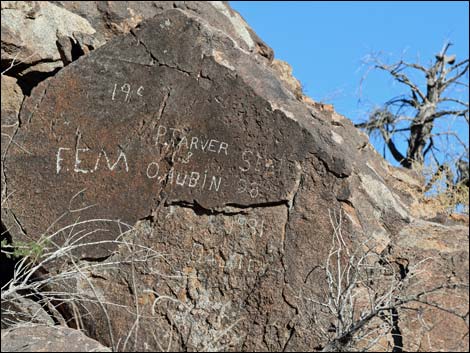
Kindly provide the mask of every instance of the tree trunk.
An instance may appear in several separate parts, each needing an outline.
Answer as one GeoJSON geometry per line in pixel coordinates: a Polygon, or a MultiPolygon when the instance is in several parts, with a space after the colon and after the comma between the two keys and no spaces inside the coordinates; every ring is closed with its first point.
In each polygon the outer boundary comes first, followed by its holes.
{"type": "Polygon", "coordinates": [[[410,130],[410,134],[406,160],[403,164],[404,168],[417,169],[421,168],[424,163],[424,149],[430,140],[433,126],[433,117],[436,111],[436,105],[432,103],[428,103],[421,108],[418,113],[413,122],[410,130]]]}

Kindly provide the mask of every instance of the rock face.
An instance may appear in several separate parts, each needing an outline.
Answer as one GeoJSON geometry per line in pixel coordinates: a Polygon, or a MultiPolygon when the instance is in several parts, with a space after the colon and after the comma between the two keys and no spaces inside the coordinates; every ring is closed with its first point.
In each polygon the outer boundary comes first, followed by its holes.
{"type": "MultiPolygon", "coordinates": [[[[66,291],[80,304],[68,310],[75,325],[114,350],[320,350],[326,343],[334,318],[323,319],[322,308],[313,303],[325,303],[328,287],[323,270],[339,223],[345,247],[366,243],[380,266],[386,261],[399,267],[427,260],[419,250],[445,240],[452,228],[441,226],[433,239],[420,240],[425,227],[408,212],[414,195],[405,188],[406,174],[387,165],[350,121],[322,105],[306,101],[286,64],[272,62],[272,52],[227,4],[219,2],[147,2],[55,2],[24,5],[52,16],[67,11],[71,22],[87,30],[64,32],[57,40],[57,53],[47,44],[44,56],[68,64],[52,77],[39,83],[23,101],[14,78],[2,76],[2,156],[2,223],[15,241],[41,240],[48,236],[47,248],[73,248],[64,261],[48,261],[43,267],[59,280],[49,282],[45,291],[66,291]],[[71,43],[79,43],[83,54],[77,61],[71,43]],[[4,146],[3,124],[11,126],[10,138],[4,146]],[[72,262],[71,275],[59,277],[72,262]],[[4,107],[4,89],[9,103],[4,107]]],[[[460,238],[449,241],[450,253],[427,267],[429,286],[444,282],[449,306],[465,306],[469,296],[447,287],[468,284],[468,251],[454,244],[465,241],[464,229],[460,238]],[[450,274],[460,268],[455,277],[433,279],[438,270],[450,274]]],[[[29,16],[17,3],[5,7],[6,20],[2,2],[2,62],[10,63],[13,53],[3,41],[3,28],[12,28],[29,16]]],[[[387,336],[385,341],[396,349],[418,347],[413,314],[391,331],[402,327],[400,342],[387,336]]],[[[450,346],[452,339],[431,339],[434,350],[450,346]]],[[[465,332],[465,319],[455,321],[456,332],[465,332]]],[[[416,283],[409,295],[419,295],[420,286],[416,283]]],[[[437,331],[427,330],[425,334],[439,336],[437,331]]]]}
{"type": "Polygon", "coordinates": [[[421,303],[410,303],[413,310],[405,309],[399,310],[400,329],[403,336],[403,345],[404,351],[433,351],[443,349],[444,344],[451,350],[459,351],[468,348],[468,339],[464,338],[468,333],[468,286],[453,288],[452,284],[468,284],[469,251],[468,225],[462,226],[457,225],[448,226],[420,220],[416,220],[400,232],[390,252],[391,259],[402,266],[404,279],[407,283],[407,292],[414,294],[429,291],[430,295],[426,298],[430,305],[425,305],[421,303]],[[433,291],[439,285],[450,285],[445,290],[433,291]],[[440,310],[439,307],[444,307],[449,310],[440,310]]]}
{"type": "Polygon", "coordinates": [[[57,327],[43,326],[34,326],[30,327],[22,327],[11,329],[1,331],[1,350],[4,352],[111,352],[109,348],[105,347],[98,342],[88,337],[81,332],[65,327],[55,326],[57,327]]]}
{"type": "MultiPolygon", "coordinates": [[[[56,44],[58,38],[64,36],[68,36],[72,37],[74,32],[92,35],[95,31],[86,20],[48,2],[38,1],[23,2],[19,1],[7,1],[2,3],[1,8],[2,24],[1,28],[2,44],[2,62],[6,61],[11,62],[21,62],[27,65],[40,62],[47,62],[51,63],[60,61],[60,56],[56,44]]],[[[50,65],[52,70],[55,65],[50,65]]]]}
{"type": "Polygon", "coordinates": [[[6,198],[3,167],[3,160],[5,159],[8,148],[12,141],[14,134],[18,127],[19,122],[18,117],[19,113],[24,97],[20,87],[19,87],[15,78],[1,75],[1,133],[2,131],[1,140],[1,158],[2,162],[1,166],[2,170],[1,181],[1,191],[2,201],[6,198]]]}
{"type": "Polygon", "coordinates": [[[273,51],[256,36],[240,15],[221,2],[203,2],[159,1],[137,2],[61,1],[3,1],[2,5],[1,48],[2,65],[14,63],[26,64],[15,68],[26,81],[29,74],[41,72],[45,75],[52,73],[84,54],[101,46],[114,36],[128,32],[143,20],[151,18],[169,9],[178,8],[198,15],[213,26],[227,33],[244,50],[258,53],[270,60],[273,56],[273,51]]]}

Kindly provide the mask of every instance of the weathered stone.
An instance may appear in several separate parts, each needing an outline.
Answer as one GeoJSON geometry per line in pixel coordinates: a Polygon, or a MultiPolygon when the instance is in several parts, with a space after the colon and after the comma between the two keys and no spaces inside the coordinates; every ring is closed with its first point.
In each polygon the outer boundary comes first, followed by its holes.
{"type": "Polygon", "coordinates": [[[31,324],[54,325],[54,320],[45,310],[40,304],[26,297],[21,296],[17,293],[13,293],[9,298],[2,297],[1,308],[2,312],[1,319],[1,328],[3,329],[19,325],[31,324]]]}
{"type": "Polygon", "coordinates": [[[293,76],[292,71],[292,67],[286,62],[281,60],[275,59],[271,64],[274,70],[278,73],[279,77],[284,83],[299,100],[302,96],[302,88],[300,82],[293,76]]]}
{"type": "Polygon", "coordinates": [[[39,326],[33,326],[19,327],[3,330],[1,330],[1,348],[2,352],[111,352],[109,348],[105,347],[98,342],[85,336],[82,332],[65,327],[59,326],[39,326]]]}
{"type": "Polygon", "coordinates": [[[118,34],[126,33],[143,21],[170,9],[176,8],[184,10],[197,16],[211,26],[222,31],[232,39],[241,49],[258,54],[272,61],[273,52],[251,29],[239,14],[229,6],[227,2],[219,1],[202,2],[198,1],[133,1],[129,2],[113,1],[104,2],[96,1],[52,1],[56,4],[88,20],[97,31],[96,35],[97,41],[104,42],[118,34]]]}
{"type": "MultiPolygon", "coordinates": [[[[93,1],[3,1],[2,6],[1,46],[2,68],[6,68],[11,64],[19,64],[11,74],[23,76],[36,71],[43,73],[53,72],[84,54],[99,47],[115,36],[128,32],[135,27],[143,20],[151,18],[169,9],[180,8],[198,15],[212,26],[224,32],[242,49],[265,58],[271,62],[274,53],[251,29],[237,12],[230,8],[226,3],[218,1],[204,2],[136,1],[132,2],[112,1],[105,2],[93,1]]],[[[27,84],[34,86],[37,82],[27,84]]]]}
{"type": "Polygon", "coordinates": [[[1,119],[2,129],[18,123],[18,117],[22,102],[23,102],[23,95],[21,89],[17,84],[17,80],[14,78],[2,75],[1,78],[1,99],[2,103],[1,108],[1,119]]]}
{"type": "MultiPolygon", "coordinates": [[[[91,53],[85,61],[59,72],[53,80],[42,83],[27,102],[22,112],[23,127],[14,140],[32,154],[13,148],[5,173],[11,181],[8,186],[18,194],[8,205],[21,220],[22,230],[29,234],[40,234],[65,212],[69,214],[61,219],[61,225],[71,224],[75,216],[73,210],[95,205],[80,212],[81,219],[98,218],[119,219],[129,225],[149,215],[159,202],[199,205],[207,209],[223,209],[227,206],[247,207],[253,204],[287,203],[298,188],[300,173],[300,163],[313,149],[307,130],[262,99],[228,68],[217,63],[219,52],[208,42],[210,28],[197,29],[203,25],[179,10],[170,10],[167,15],[148,23],[139,31],[111,43],[95,54],[91,53]],[[46,210],[40,207],[45,197],[55,199],[54,205],[46,210]],[[174,38],[178,38],[178,50],[171,49],[174,38]],[[9,168],[19,163],[29,168],[9,168]],[[27,210],[22,206],[27,198],[29,204],[27,210]],[[33,214],[29,210],[30,206],[39,211],[33,214]]],[[[220,44],[220,52],[239,53],[229,42],[220,44]]],[[[104,235],[96,233],[96,239],[104,235]]]]}
{"type": "MultiPolygon", "coordinates": [[[[14,240],[37,240],[64,228],[50,239],[50,248],[74,243],[90,245],[76,248],[74,258],[44,265],[54,278],[44,290],[65,292],[77,301],[82,318],[74,320],[89,334],[115,350],[310,350],[323,348],[333,319],[317,321],[319,310],[312,300],[326,300],[327,284],[323,270],[338,223],[346,245],[367,244],[378,260],[417,265],[422,258],[416,255],[422,245],[417,234],[414,243],[402,241],[416,229],[425,232],[409,211],[420,183],[388,165],[369,144],[367,137],[330,106],[306,100],[290,80],[289,69],[280,73],[270,63],[272,56],[240,18],[225,3],[176,2],[172,4],[131,2],[60,2],[60,6],[86,19],[96,29],[95,41],[108,43],[88,53],[77,60],[70,53],[75,43],[94,43],[89,36],[73,34],[59,39],[63,60],[68,64],[53,77],[39,84],[21,106],[20,122],[5,161],[4,173],[9,197],[2,205],[2,220],[14,240]],[[396,250],[407,256],[399,259],[396,250]],[[62,280],[60,272],[69,274],[62,280]]],[[[447,257],[440,265],[445,272],[451,271],[447,257]]],[[[435,236],[442,240],[444,231],[435,236]]]]}
{"type": "Polygon", "coordinates": [[[92,35],[95,31],[91,26],[87,20],[49,2],[45,1],[3,1],[1,7],[1,33],[2,41],[1,50],[2,62],[12,62],[30,65],[40,62],[52,62],[51,68],[55,68],[54,63],[60,60],[60,56],[56,44],[57,36],[67,36],[72,37],[74,32],[81,32],[92,35]]]}
{"type": "MultiPolygon", "coordinates": [[[[312,268],[324,261],[332,231],[328,212],[341,206],[335,195],[355,205],[356,200],[348,185],[358,183],[357,192],[361,196],[360,216],[364,226],[386,232],[380,222],[395,222],[398,229],[408,216],[374,169],[367,170],[358,159],[354,145],[362,144],[362,137],[352,130],[343,132],[344,125],[333,128],[326,115],[303,106],[264,63],[258,63],[225,35],[191,13],[175,9],[142,24],[137,31],[116,39],[63,69],[52,79],[41,83],[24,105],[21,116],[23,123],[14,141],[28,149],[29,155],[17,148],[12,149],[5,167],[9,189],[15,191],[7,205],[9,228],[22,225],[15,235],[18,239],[39,236],[54,223],[53,229],[70,225],[77,220],[108,219],[131,225],[150,216],[155,220],[151,232],[138,235],[139,243],[178,260],[165,270],[164,264],[154,264],[164,276],[185,274],[174,284],[149,278],[147,287],[138,288],[168,296],[182,292],[183,308],[192,307],[191,313],[175,312],[176,317],[188,315],[188,321],[172,323],[190,336],[173,343],[193,349],[215,348],[215,338],[231,326],[230,317],[244,319],[233,329],[231,347],[249,349],[281,349],[288,343],[298,348],[317,343],[305,325],[296,328],[301,335],[290,338],[296,306],[294,298],[305,288],[305,279],[312,268]],[[207,315],[222,315],[217,312],[227,305],[231,308],[224,325],[204,324],[207,315]],[[205,234],[210,217],[218,224],[231,224],[205,234]],[[278,334],[263,332],[276,322],[280,325],[278,334]],[[225,234],[239,225],[243,233],[225,234]],[[378,208],[381,216],[369,215],[371,210],[378,208]],[[196,277],[194,290],[188,287],[192,277],[196,277]],[[361,172],[353,176],[353,164],[361,172]]],[[[99,226],[73,229],[90,231],[87,242],[115,239],[120,234],[117,226],[101,222],[99,226]]],[[[106,245],[81,248],[81,258],[103,258],[117,249],[106,245]]],[[[125,298],[118,287],[106,290],[107,299],[132,306],[132,297],[125,298]]],[[[131,316],[114,327],[121,336],[128,330],[131,316]]],[[[106,337],[106,324],[94,326],[96,337],[106,337]]],[[[136,342],[132,336],[133,344],[142,349],[145,342],[136,342]]],[[[124,282],[129,279],[123,267],[124,282]]]]}
{"type": "Polygon", "coordinates": [[[469,299],[468,294],[469,272],[469,251],[468,225],[446,226],[431,222],[417,220],[402,230],[395,241],[390,254],[390,260],[401,264],[404,280],[409,282],[407,290],[403,295],[415,295],[419,293],[430,293],[420,296],[421,302],[414,302],[398,310],[400,332],[402,336],[404,351],[468,351],[469,347],[468,339],[463,338],[468,334],[468,317],[469,299]],[[445,287],[441,290],[434,290],[441,285],[445,287]]]}
{"type": "Polygon", "coordinates": [[[3,203],[7,196],[6,191],[6,185],[4,181],[4,177],[3,162],[7,154],[13,138],[19,125],[19,112],[24,98],[20,87],[19,87],[15,78],[2,75],[1,78],[1,151],[1,187],[2,209],[2,216],[3,214],[3,203]]]}

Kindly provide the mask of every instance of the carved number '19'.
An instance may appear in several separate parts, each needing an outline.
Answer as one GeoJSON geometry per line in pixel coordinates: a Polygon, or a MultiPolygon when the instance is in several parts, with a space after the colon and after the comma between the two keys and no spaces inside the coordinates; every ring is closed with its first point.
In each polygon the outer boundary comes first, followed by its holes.
{"type": "Polygon", "coordinates": [[[114,84],[114,87],[112,93],[112,100],[121,100],[124,102],[130,102],[132,95],[135,93],[137,96],[142,97],[144,88],[145,87],[141,86],[137,89],[133,90],[130,84],[129,83],[125,83],[121,86],[117,85],[119,84],[114,84]]]}

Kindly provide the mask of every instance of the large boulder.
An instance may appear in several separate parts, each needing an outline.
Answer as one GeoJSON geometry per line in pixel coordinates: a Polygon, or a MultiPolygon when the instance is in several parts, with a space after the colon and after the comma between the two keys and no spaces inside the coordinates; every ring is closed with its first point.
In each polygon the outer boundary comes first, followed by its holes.
{"type": "Polygon", "coordinates": [[[154,1],[138,2],[134,1],[128,2],[119,1],[111,2],[87,1],[3,1],[1,7],[2,11],[1,40],[2,71],[7,68],[20,74],[28,84],[35,83],[38,74],[43,79],[82,55],[99,47],[115,36],[128,32],[142,21],[173,8],[179,8],[198,15],[212,26],[221,30],[228,35],[244,50],[258,54],[270,61],[273,56],[272,50],[255,34],[238,13],[232,10],[228,5],[217,1],[209,2],[154,1]]]}
{"type": "MultiPolygon", "coordinates": [[[[329,107],[304,99],[286,64],[272,61],[272,53],[226,3],[190,2],[153,6],[139,2],[126,4],[110,2],[104,11],[102,2],[56,2],[58,6],[86,19],[97,31],[96,41],[108,42],[78,59],[68,56],[71,63],[33,89],[21,105],[9,147],[2,163],[6,200],[2,205],[2,222],[15,241],[37,241],[51,257],[41,266],[53,280],[45,281],[44,293],[68,293],[74,303],[68,310],[75,325],[114,350],[321,350],[333,336],[335,317],[324,310],[330,289],[324,268],[332,254],[332,242],[339,233],[342,246],[372,253],[375,269],[405,266],[420,266],[423,261],[418,249],[434,242],[420,243],[421,223],[410,213],[410,205],[415,203],[415,180],[404,171],[391,167],[374,151],[365,135],[355,129],[352,123],[329,107]],[[104,26],[102,20],[111,21],[116,26],[104,26]],[[414,234],[414,243],[407,234],[414,234]]],[[[468,296],[450,287],[468,283],[468,268],[456,277],[426,280],[431,285],[441,285],[451,303],[466,303],[468,296]]],[[[399,324],[406,343],[416,334],[411,320],[399,324]]],[[[396,340],[396,323],[384,340],[397,350],[404,345],[396,340]]],[[[446,256],[428,271],[453,271],[446,256]]],[[[435,237],[441,239],[455,229],[441,225],[435,237]]],[[[433,341],[433,348],[445,348],[453,338],[433,341]]],[[[419,294],[419,284],[410,283],[410,296],[419,294]]],[[[456,322],[459,332],[465,330],[465,320],[456,322]]],[[[460,263],[469,263],[463,250],[460,263]]],[[[400,287],[409,281],[398,277],[400,287]]]]}

